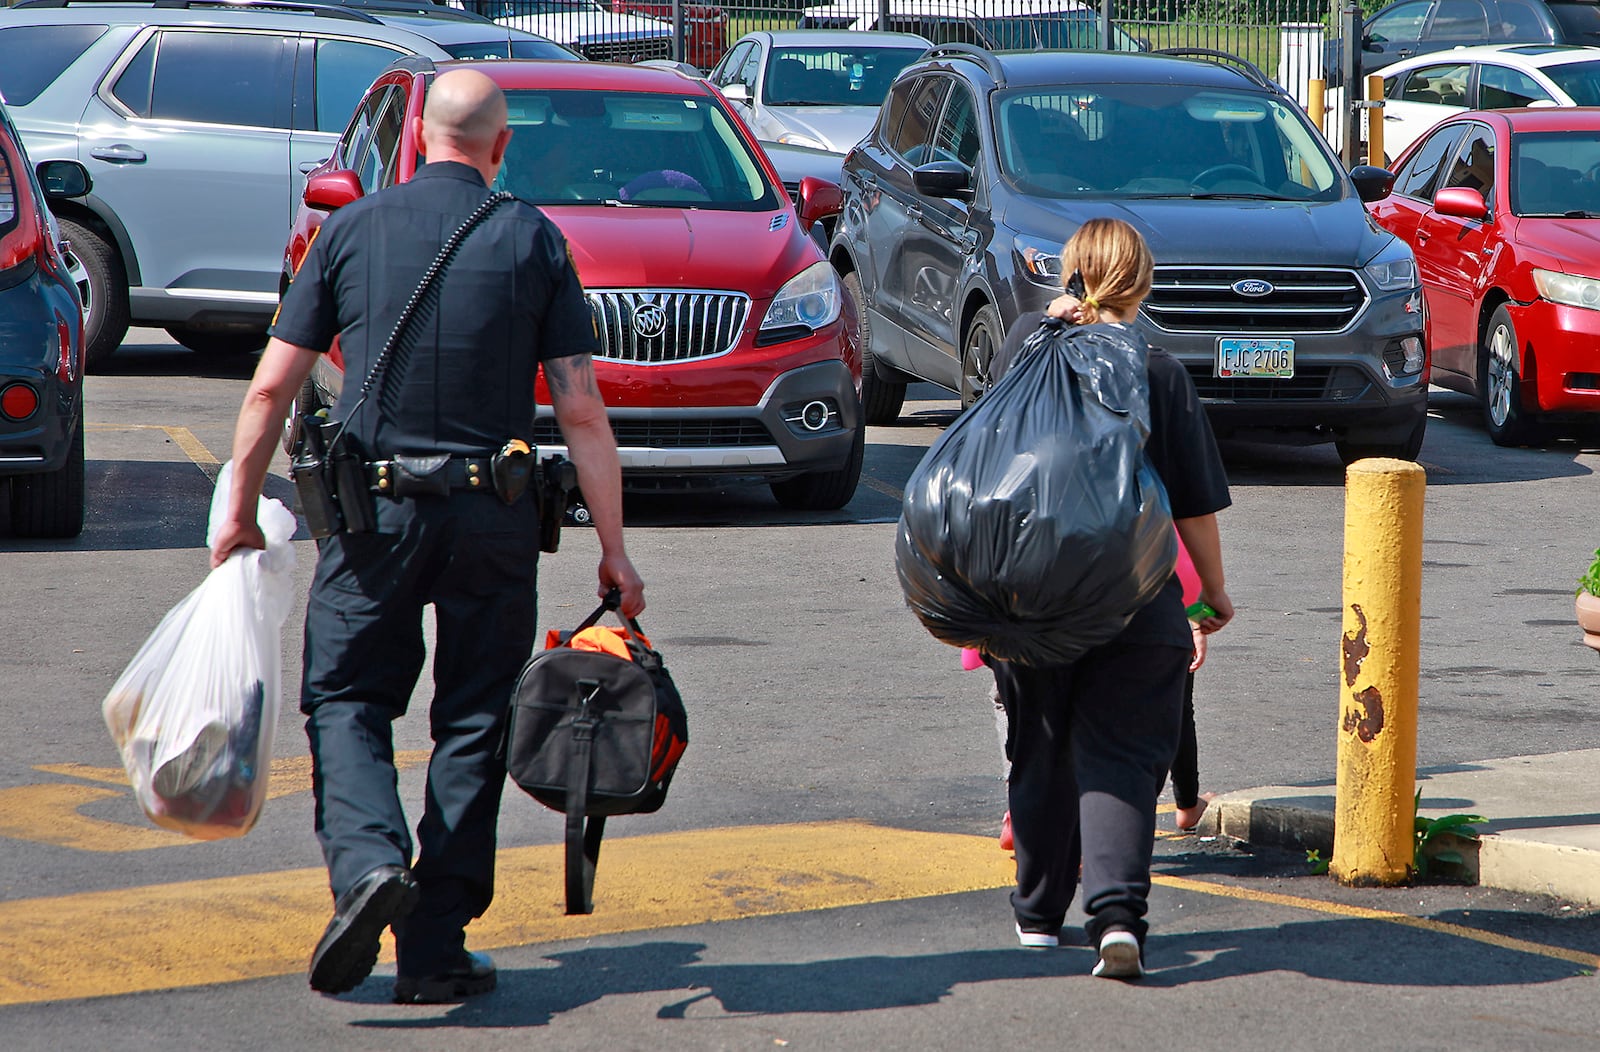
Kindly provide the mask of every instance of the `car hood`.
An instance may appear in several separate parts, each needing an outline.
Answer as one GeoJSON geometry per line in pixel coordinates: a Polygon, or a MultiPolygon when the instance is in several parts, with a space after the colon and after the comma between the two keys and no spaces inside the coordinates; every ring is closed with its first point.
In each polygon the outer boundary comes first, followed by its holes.
{"type": "Polygon", "coordinates": [[[1536,266],[1550,264],[1567,273],[1600,277],[1600,220],[1547,217],[1535,218],[1518,218],[1515,235],[1524,255],[1536,266]]]}
{"type": "Polygon", "coordinates": [[[1180,199],[1108,200],[1102,198],[1073,200],[1039,198],[1019,199],[1007,210],[1006,225],[1020,233],[1062,242],[1091,217],[1109,216],[1127,221],[1145,237],[1158,266],[1182,265],[1337,266],[1357,268],[1368,263],[1393,237],[1373,222],[1360,201],[1353,196],[1340,201],[1310,203],[1278,201],[1202,201],[1180,199]]]}
{"type": "Polygon", "coordinates": [[[780,286],[817,259],[816,250],[803,235],[797,235],[797,224],[792,212],[742,212],[661,208],[543,206],[542,210],[566,234],[580,278],[586,288],[678,288],[743,291],[757,301],[772,297],[780,286]]]}
{"type": "Polygon", "coordinates": [[[878,107],[834,106],[770,106],[765,109],[768,116],[788,130],[804,135],[821,142],[830,150],[843,155],[862,140],[871,129],[879,113],[878,107]]]}

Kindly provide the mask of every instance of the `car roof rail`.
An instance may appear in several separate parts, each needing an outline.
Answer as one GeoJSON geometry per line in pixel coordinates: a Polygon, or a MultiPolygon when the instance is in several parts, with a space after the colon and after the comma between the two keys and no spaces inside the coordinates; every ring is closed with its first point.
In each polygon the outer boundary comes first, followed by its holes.
{"type": "MultiPolygon", "coordinates": [[[[337,5],[300,2],[293,0],[147,0],[148,7],[159,10],[182,9],[240,9],[302,13],[322,17],[376,24],[383,24],[381,20],[362,11],[337,5]]],[[[146,6],[135,0],[28,0],[20,0],[13,9],[58,9],[76,6],[92,6],[101,5],[125,8],[146,6]]]]}
{"type": "Polygon", "coordinates": [[[962,58],[978,63],[996,82],[998,86],[1004,86],[1006,82],[1004,70],[996,56],[989,51],[971,44],[955,42],[933,45],[919,60],[946,58],[962,58]]]}
{"type": "Polygon", "coordinates": [[[1214,59],[1234,64],[1250,79],[1261,86],[1278,90],[1278,86],[1265,75],[1260,68],[1248,60],[1228,52],[1215,49],[1184,47],[1156,49],[1153,54],[1176,57],[1190,57],[1214,59]]]}

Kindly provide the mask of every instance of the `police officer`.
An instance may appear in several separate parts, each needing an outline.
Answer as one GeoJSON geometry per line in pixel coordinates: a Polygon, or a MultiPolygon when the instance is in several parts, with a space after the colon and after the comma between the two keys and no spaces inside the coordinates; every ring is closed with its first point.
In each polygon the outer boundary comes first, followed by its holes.
{"type": "Polygon", "coordinates": [[[623,548],[619,459],[590,361],[597,348],[592,318],[561,233],[538,210],[517,200],[503,204],[466,237],[440,281],[434,308],[419,311],[404,353],[393,356],[364,406],[352,414],[360,388],[397,318],[445,242],[486,199],[510,138],[503,92],[483,73],[457,69],[436,78],[414,130],[428,161],[411,181],[345,206],[323,224],[282,304],[238,418],[227,516],[211,550],[215,566],[237,547],[265,547],[254,515],[281,422],[317,359],[339,336],[348,378],[333,417],[345,421],[374,488],[375,529],[336,533],[321,541],[306,615],[302,702],[313,761],[316,829],[329,871],[335,911],[310,961],[310,986],[327,994],[350,990],[370,975],[385,927],[396,930],[399,1003],[449,1002],[493,989],[496,974],[487,956],[465,951],[464,928],[492,898],[497,814],[505,772],[497,750],[514,681],[535,643],[538,508],[527,495],[508,505],[480,471],[489,456],[533,427],[535,377],[540,364],[601,546],[598,593],[617,588],[627,616],[643,610],[643,584],[623,548]],[[433,749],[416,858],[396,786],[391,723],[404,713],[424,660],[421,617],[426,603],[435,606],[433,749]],[[447,492],[391,497],[395,456],[450,456],[442,474],[447,492]]]}

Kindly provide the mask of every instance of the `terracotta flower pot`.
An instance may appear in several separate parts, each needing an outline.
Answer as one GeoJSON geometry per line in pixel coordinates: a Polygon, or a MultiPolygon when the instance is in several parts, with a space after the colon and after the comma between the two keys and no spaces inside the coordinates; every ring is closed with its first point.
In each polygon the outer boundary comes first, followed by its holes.
{"type": "Polygon", "coordinates": [[[1576,614],[1578,622],[1584,633],[1584,644],[1600,651],[1600,597],[1581,591],[1576,598],[1576,614]]]}

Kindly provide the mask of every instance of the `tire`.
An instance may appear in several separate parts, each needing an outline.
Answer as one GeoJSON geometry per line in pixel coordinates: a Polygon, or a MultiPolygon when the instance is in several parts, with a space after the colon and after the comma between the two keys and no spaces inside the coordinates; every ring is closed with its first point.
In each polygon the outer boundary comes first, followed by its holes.
{"type": "Polygon", "coordinates": [[[58,470],[44,474],[15,476],[11,481],[10,509],[13,536],[32,538],[73,538],[82,533],[85,514],[84,426],[81,416],[74,430],[66,463],[58,470]]]}
{"type": "Polygon", "coordinates": [[[1519,343],[1514,324],[1503,304],[1492,315],[1479,353],[1478,390],[1482,402],[1486,429],[1493,442],[1501,446],[1527,445],[1537,439],[1539,432],[1537,414],[1525,408],[1525,393],[1520,379],[1519,343]]]}
{"type": "Polygon", "coordinates": [[[906,384],[883,380],[877,373],[874,355],[871,348],[871,332],[862,288],[859,277],[854,271],[841,278],[844,288],[857,307],[859,337],[862,361],[862,394],[864,423],[874,426],[892,425],[898,420],[906,394],[906,384]]]}
{"type": "Polygon", "coordinates": [[[167,333],[180,344],[195,352],[208,355],[239,355],[253,353],[260,350],[267,342],[266,332],[208,331],[173,326],[166,328],[167,333]]]}
{"type": "Polygon", "coordinates": [[[990,305],[986,304],[977,311],[963,343],[959,394],[963,410],[969,408],[992,386],[991,370],[994,357],[1003,340],[1003,331],[997,311],[990,305]]]}
{"type": "Polygon", "coordinates": [[[1341,439],[1336,441],[1336,448],[1341,461],[1347,466],[1358,460],[1369,458],[1391,458],[1410,461],[1415,461],[1420,453],[1426,430],[1427,417],[1425,411],[1419,417],[1411,432],[1399,443],[1365,442],[1355,439],[1341,439]]]}
{"type": "Polygon", "coordinates": [[[315,412],[322,407],[322,401],[312,380],[308,377],[304,382],[298,395],[291,405],[283,426],[282,445],[284,452],[292,454],[294,445],[298,438],[299,418],[303,412],[315,412]]]}
{"type": "Polygon", "coordinates": [[[769,488],[780,505],[789,509],[815,511],[837,510],[848,504],[857,489],[863,465],[865,427],[858,428],[845,465],[838,470],[808,473],[794,478],[772,483],[769,488]]]}
{"type": "Polygon", "coordinates": [[[99,372],[124,339],[130,323],[128,287],[125,267],[116,249],[95,231],[72,220],[60,218],[58,222],[63,236],[69,243],[67,265],[78,285],[85,311],[84,372],[99,372]]]}

